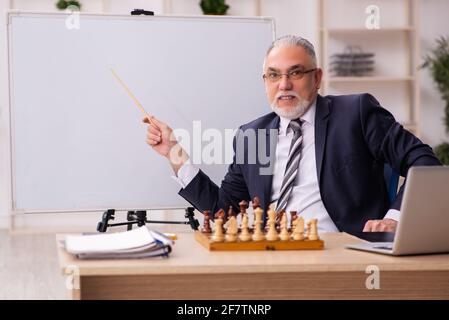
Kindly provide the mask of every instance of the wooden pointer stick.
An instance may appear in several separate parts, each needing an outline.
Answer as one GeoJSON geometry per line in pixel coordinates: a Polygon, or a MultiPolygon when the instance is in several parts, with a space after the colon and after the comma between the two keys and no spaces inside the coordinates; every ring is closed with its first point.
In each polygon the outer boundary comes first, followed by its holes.
{"type": "Polygon", "coordinates": [[[158,127],[151,119],[151,117],[146,111],[141,104],[129,89],[127,86],[116,73],[112,68],[110,70],[115,78],[121,85],[136,105],[144,114],[148,119],[150,123],[157,127],[158,127]]]}

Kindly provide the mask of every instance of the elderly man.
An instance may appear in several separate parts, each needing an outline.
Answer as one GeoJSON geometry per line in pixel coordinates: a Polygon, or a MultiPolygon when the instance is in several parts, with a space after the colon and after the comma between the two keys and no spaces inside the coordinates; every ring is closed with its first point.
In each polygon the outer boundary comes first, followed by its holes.
{"type": "Polygon", "coordinates": [[[158,153],[168,158],[182,187],[179,194],[201,211],[208,210],[215,212],[220,208],[234,207],[236,212],[240,201],[260,197],[261,207],[265,209],[272,203],[276,203],[276,210],[297,211],[306,219],[317,218],[321,231],[343,231],[351,233],[363,231],[394,231],[400,216],[403,186],[399,191],[395,200],[390,203],[383,174],[384,164],[388,164],[404,178],[410,167],[420,165],[441,165],[430,148],[402,127],[387,110],[381,107],[376,99],[368,94],[333,96],[322,96],[318,94],[323,72],[317,65],[315,51],[310,42],[300,37],[286,36],[276,40],[268,50],[263,67],[263,76],[266,92],[273,112],[241,126],[234,142],[235,154],[243,154],[243,159],[247,159],[249,154],[256,151],[248,144],[235,143],[239,135],[249,130],[267,130],[276,134],[275,139],[268,139],[266,149],[274,163],[272,174],[262,174],[261,170],[265,165],[258,161],[252,164],[235,158],[219,188],[200,170],[188,161],[188,156],[175,140],[170,140],[172,129],[158,119],[143,119],[148,124],[147,143],[158,153]]]}

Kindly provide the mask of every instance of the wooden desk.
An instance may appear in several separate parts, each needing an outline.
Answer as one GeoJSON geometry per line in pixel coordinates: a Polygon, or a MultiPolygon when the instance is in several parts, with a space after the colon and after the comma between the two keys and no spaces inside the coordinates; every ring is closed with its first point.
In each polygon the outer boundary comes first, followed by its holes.
{"type": "MultiPolygon", "coordinates": [[[[79,279],[80,289],[69,289],[70,296],[75,299],[332,299],[449,299],[449,254],[420,256],[394,257],[345,249],[343,245],[363,241],[344,233],[321,234],[321,238],[325,240],[325,249],[314,251],[266,251],[210,252],[195,241],[193,232],[179,234],[171,256],[167,259],[129,260],[79,260],[74,258],[58,246],[59,263],[63,273],[68,270],[70,274],[67,283],[71,284],[75,274],[75,283],[79,279]],[[373,272],[366,273],[367,267],[374,265],[379,268],[380,289],[366,289],[366,282],[373,272]]],[[[64,236],[58,235],[58,240],[64,236]]]]}

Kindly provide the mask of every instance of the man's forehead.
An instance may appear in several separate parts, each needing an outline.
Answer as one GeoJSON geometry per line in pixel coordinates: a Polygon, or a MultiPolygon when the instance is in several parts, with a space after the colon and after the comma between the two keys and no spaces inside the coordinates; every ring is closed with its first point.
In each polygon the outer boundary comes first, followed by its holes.
{"type": "Polygon", "coordinates": [[[299,65],[303,67],[310,66],[312,63],[312,58],[306,52],[302,47],[292,46],[286,47],[276,47],[271,50],[267,57],[266,62],[266,67],[274,69],[289,69],[295,65],[299,65]]]}
{"type": "MultiPolygon", "coordinates": [[[[294,64],[296,65],[292,65],[284,69],[288,70],[303,69],[307,68],[304,65],[300,64],[294,64]]],[[[278,71],[284,68],[278,68],[268,65],[267,69],[269,70],[273,70],[278,71]]]]}

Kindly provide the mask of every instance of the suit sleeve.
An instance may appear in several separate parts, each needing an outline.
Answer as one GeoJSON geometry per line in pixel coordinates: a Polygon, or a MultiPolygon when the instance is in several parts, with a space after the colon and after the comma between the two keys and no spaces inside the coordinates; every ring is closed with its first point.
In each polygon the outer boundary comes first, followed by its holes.
{"type": "Polygon", "coordinates": [[[238,130],[233,142],[233,148],[234,152],[233,161],[230,165],[220,187],[218,187],[201,169],[192,181],[184,188],[179,191],[179,195],[180,195],[197,209],[202,212],[205,210],[210,210],[212,215],[220,209],[224,209],[227,214],[228,207],[232,205],[235,212],[239,212],[239,207],[238,203],[243,200],[249,200],[250,198],[246,183],[242,171],[242,165],[237,163],[236,158],[236,139],[241,130],[238,130]]]}
{"type": "MultiPolygon", "coordinates": [[[[434,154],[430,146],[421,142],[418,138],[408,131],[404,129],[402,125],[396,122],[392,114],[381,106],[377,100],[372,96],[368,94],[364,94],[360,96],[360,114],[363,133],[367,145],[371,153],[376,160],[381,163],[387,163],[401,176],[406,177],[410,167],[415,166],[436,166],[441,164],[434,154]]],[[[400,188],[396,198],[390,206],[390,209],[400,210],[405,183],[400,188]]]]}

